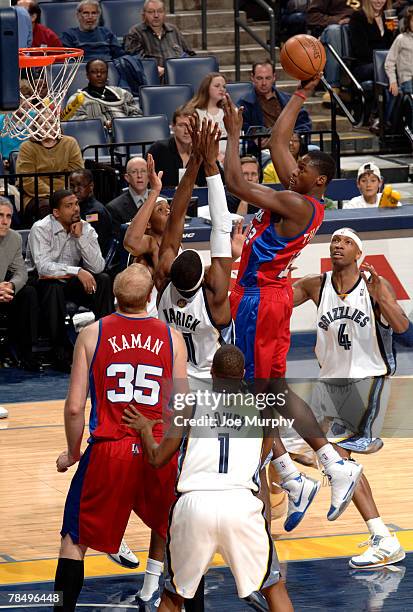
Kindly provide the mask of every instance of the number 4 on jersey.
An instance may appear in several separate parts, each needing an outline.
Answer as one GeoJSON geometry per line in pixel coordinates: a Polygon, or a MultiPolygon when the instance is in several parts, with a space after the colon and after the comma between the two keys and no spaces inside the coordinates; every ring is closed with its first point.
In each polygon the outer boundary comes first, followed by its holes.
{"type": "Polygon", "coordinates": [[[349,338],[348,334],[345,333],[346,324],[340,324],[338,334],[338,344],[344,348],[344,350],[350,350],[351,346],[351,342],[349,338]]]}

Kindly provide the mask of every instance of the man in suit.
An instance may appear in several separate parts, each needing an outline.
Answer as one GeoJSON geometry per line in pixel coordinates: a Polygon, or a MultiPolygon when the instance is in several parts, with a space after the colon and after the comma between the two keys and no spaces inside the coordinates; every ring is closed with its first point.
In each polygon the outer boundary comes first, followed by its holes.
{"type": "Polygon", "coordinates": [[[133,157],[128,162],[126,168],[126,172],[124,176],[129,185],[128,189],[113,200],[107,204],[107,209],[111,214],[113,226],[113,232],[116,237],[120,238],[120,226],[131,221],[148,196],[149,192],[148,187],[148,177],[147,164],[146,160],[140,157],[133,157]]]}
{"type": "Polygon", "coordinates": [[[9,336],[19,367],[31,371],[41,371],[42,367],[32,356],[32,344],[37,340],[38,310],[38,303],[35,289],[27,284],[28,275],[22,255],[22,239],[19,233],[10,228],[13,211],[12,203],[6,198],[0,196],[0,313],[6,316],[9,336]]]}

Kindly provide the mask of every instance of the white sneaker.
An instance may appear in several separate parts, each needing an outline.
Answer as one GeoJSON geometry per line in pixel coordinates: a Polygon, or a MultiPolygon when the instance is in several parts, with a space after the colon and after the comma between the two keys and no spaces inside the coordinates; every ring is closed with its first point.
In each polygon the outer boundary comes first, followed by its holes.
{"type": "Polygon", "coordinates": [[[280,486],[288,493],[288,508],[287,517],[284,524],[284,529],[288,532],[293,530],[301,521],[304,517],[305,513],[319,490],[321,485],[319,481],[311,478],[303,474],[299,476],[283,482],[280,486]]]}
{"type": "Polygon", "coordinates": [[[139,565],[139,560],[129,548],[126,542],[122,540],[118,553],[114,554],[109,554],[107,555],[109,559],[125,568],[132,569],[136,569],[139,565]]]}
{"type": "Polygon", "coordinates": [[[363,467],[353,460],[345,460],[341,459],[328,467],[324,471],[329,481],[331,488],[331,505],[327,515],[328,520],[333,521],[337,519],[345,510],[351,501],[355,489],[362,474],[363,467]]]}
{"type": "Polygon", "coordinates": [[[0,419],[7,418],[9,413],[7,409],[1,406],[0,407],[0,419]]]}
{"type": "Polygon", "coordinates": [[[387,537],[376,535],[371,536],[367,541],[359,545],[359,547],[368,546],[367,550],[361,555],[352,557],[349,562],[350,567],[358,569],[369,569],[397,563],[405,558],[405,552],[398,540],[396,534],[387,537]]]}

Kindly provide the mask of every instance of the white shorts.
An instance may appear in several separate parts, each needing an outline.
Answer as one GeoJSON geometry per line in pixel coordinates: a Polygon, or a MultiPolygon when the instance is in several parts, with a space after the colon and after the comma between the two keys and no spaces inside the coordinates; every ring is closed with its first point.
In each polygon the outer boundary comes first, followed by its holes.
{"type": "Polygon", "coordinates": [[[260,589],[278,583],[280,576],[278,560],[263,514],[263,503],[248,489],[236,489],[227,491],[194,491],[184,494],[178,499],[171,512],[167,543],[167,575],[165,585],[167,589],[189,599],[193,598],[202,577],[207,571],[215,553],[220,553],[231,570],[236,582],[239,597],[243,598],[260,589]]]}

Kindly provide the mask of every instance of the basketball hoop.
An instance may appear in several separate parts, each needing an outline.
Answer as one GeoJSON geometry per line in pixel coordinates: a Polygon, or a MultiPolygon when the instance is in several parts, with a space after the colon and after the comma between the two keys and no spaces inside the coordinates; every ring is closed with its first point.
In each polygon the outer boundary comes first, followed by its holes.
{"type": "Polygon", "coordinates": [[[60,118],[63,102],[69,87],[73,80],[81,62],[84,54],[83,50],[72,48],[44,47],[40,48],[19,48],[20,79],[28,82],[20,90],[20,106],[18,110],[5,115],[3,131],[20,140],[26,140],[28,136],[40,141],[48,138],[55,139],[61,136],[60,118]]]}

